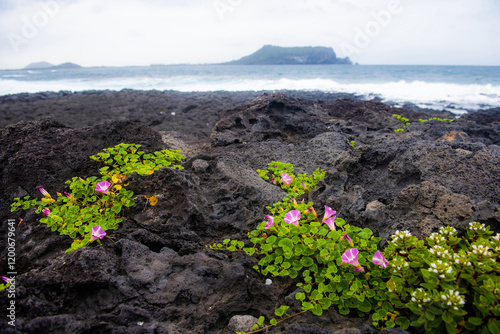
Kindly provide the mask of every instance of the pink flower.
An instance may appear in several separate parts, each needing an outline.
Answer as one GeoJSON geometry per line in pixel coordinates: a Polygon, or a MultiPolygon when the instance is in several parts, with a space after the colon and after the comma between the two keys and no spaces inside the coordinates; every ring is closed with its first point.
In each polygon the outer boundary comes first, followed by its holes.
{"type": "Polygon", "coordinates": [[[325,206],[325,211],[323,220],[326,220],[331,217],[335,215],[336,215],[336,211],[335,211],[331,208],[327,206],[325,206]]]}
{"type": "Polygon", "coordinates": [[[274,176],[272,176],[272,182],[275,186],[276,184],[276,182],[274,176]]]}
{"type": "Polygon", "coordinates": [[[97,239],[103,239],[106,234],[104,230],[99,226],[93,226],[95,227],[91,227],[91,240],[93,241],[97,239]]]}
{"type": "Polygon", "coordinates": [[[340,239],[340,241],[347,240],[350,246],[353,247],[353,242],[352,240],[347,233],[343,235],[340,239]]]}
{"type": "Polygon", "coordinates": [[[265,228],[266,230],[270,228],[272,226],[274,226],[274,217],[267,215],[265,217],[267,220],[267,224],[266,222],[265,228]]]}
{"type": "Polygon", "coordinates": [[[342,257],[342,264],[347,263],[352,265],[356,267],[360,267],[360,265],[358,261],[358,256],[359,252],[357,248],[351,248],[343,253],[341,259],[342,257]]]}
{"type": "Polygon", "coordinates": [[[384,256],[383,256],[382,252],[378,250],[374,255],[372,259],[372,261],[375,265],[379,265],[382,266],[383,269],[386,269],[388,264],[388,262],[384,256]]]}
{"type": "Polygon", "coordinates": [[[96,186],[95,191],[100,192],[106,194],[109,192],[110,183],[107,181],[103,181],[96,184],[96,186]]]}
{"type": "Polygon", "coordinates": [[[41,192],[43,196],[48,197],[50,197],[50,194],[41,186],[37,186],[37,189],[41,192]]]}
{"type": "Polygon", "coordinates": [[[336,217],[334,216],[332,217],[331,217],[323,221],[324,223],[328,225],[331,230],[336,230],[336,227],[334,222],[335,222],[336,217]]]}
{"type": "Polygon", "coordinates": [[[282,173],[281,178],[281,182],[288,185],[289,184],[290,184],[292,180],[290,176],[286,173],[282,173]]]}
{"type": "Polygon", "coordinates": [[[284,219],[285,223],[292,224],[296,226],[299,226],[299,221],[301,216],[301,212],[297,210],[292,210],[286,214],[284,219]]]}
{"type": "Polygon", "coordinates": [[[364,268],[362,267],[356,267],[352,269],[355,271],[362,272],[364,272],[364,268]]]}
{"type": "Polygon", "coordinates": [[[300,183],[301,182],[303,189],[307,191],[309,189],[307,187],[301,179],[300,183]]]}
{"type": "Polygon", "coordinates": [[[66,192],[64,192],[65,196],[69,198],[69,199],[73,199],[73,197],[71,196],[72,195],[66,192]]]}
{"type": "Polygon", "coordinates": [[[50,214],[50,210],[48,208],[44,208],[42,211],[43,214],[47,216],[50,214]]]}
{"type": "Polygon", "coordinates": [[[0,276],[1,279],[7,283],[9,283],[12,279],[9,278],[5,276],[0,276]]]}

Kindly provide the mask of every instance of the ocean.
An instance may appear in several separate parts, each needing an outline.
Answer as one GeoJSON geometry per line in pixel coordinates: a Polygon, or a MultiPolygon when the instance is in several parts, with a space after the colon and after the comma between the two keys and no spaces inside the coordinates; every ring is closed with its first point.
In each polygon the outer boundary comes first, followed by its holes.
{"type": "Polygon", "coordinates": [[[458,115],[467,112],[500,107],[500,66],[408,66],[396,65],[392,66],[362,65],[284,65],[274,66],[246,65],[155,65],[138,67],[103,67],[68,69],[26,70],[0,70],[0,95],[54,91],[115,90],[129,89],[146,90],[208,91],[249,91],[302,90],[349,93],[368,100],[376,98],[391,105],[398,106],[410,103],[422,108],[450,111],[458,115]]]}

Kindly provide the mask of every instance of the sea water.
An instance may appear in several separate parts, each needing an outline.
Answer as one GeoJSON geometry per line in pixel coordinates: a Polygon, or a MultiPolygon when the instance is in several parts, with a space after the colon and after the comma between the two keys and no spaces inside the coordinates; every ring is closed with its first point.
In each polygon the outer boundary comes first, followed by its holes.
{"type": "Polygon", "coordinates": [[[252,91],[301,90],[350,93],[368,100],[375,98],[392,105],[399,106],[409,102],[421,107],[439,110],[448,110],[456,114],[483,109],[500,107],[500,67],[476,66],[404,66],[400,65],[388,66],[366,65],[250,65],[159,65],[138,67],[104,67],[69,69],[21,70],[8,70],[0,71],[0,95],[49,91],[115,90],[128,89],[148,90],[207,91],[252,91]]]}

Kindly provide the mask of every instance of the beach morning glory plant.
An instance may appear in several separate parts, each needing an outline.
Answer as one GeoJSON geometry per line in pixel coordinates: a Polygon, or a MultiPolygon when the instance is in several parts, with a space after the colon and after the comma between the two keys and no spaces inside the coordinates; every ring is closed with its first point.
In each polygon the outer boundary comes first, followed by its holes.
{"type": "Polygon", "coordinates": [[[185,158],[178,151],[166,150],[148,153],[139,150],[140,145],[122,143],[112,148],[104,149],[104,152],[90,158],[105,165],[99,170],[100,177],[94,176],[84,179],[76,177],[66,182],[70,192],[58,193],[54,198],[41,186],[36,187],[44,197],[40,199],[31,199],[29,195],[21,199],[17,197],[11,207],[11,211],[22,209],[26,210],[32,207],[37,207],[36,212],[44,215],[40,222],[46,224],[52,231],[68,236],[74,240],[71,246],[66,252],[70,252],[76,249],[87,245],[96,240],[100,241],[109,230],[116,230],[123,220],[122,213],[123,209],[134,205],[133,192],[126,189],[126,183],[122,182],[131,173],[136,172],[141,175],[148,175],[162,167],[182,169],[182,166],[172,164],[185,158]]]}
{"type": "Polygon", "coordinates": [[[271,213],[252,231],[248,232],[248,242],[227,239],[209,246],[213,249],[245,252],[258,257],[258,264],[253,268],[267,277],[287,277],[298,280],[297,287],[302,290],[294,295],[301,305],[297,310],[283,304],[275,310],[275,318],[266,319],[261,316],[251,333],[264,330],[298,314],[309,311],[316,315],[320,315],[331,307],[335,307],[343,315],[354,313],[362,317],[370,315],[375,328],[390,327],[424,327],[426,333],[466,334],[471,333],[500,333],[500,293],[500,234],[491,237],[492,232],[483,224],[471,223],[464,237],[458,237],[458,232],[452,227],[443,227],[427,239],[427,246],[408,231],[395,231],[384,250],[378,250],[379,237],[375,237],[370,229],[350,226],[331,208],[325,205],[325,213],[320,222],[314,209],[314,204],[300,197],[306,193],[300,179],[313,191],[322,172],[313,175],[293,175],[293,166],[272,161],[268,171],[258,170],[259,175],[265,180],[272,180],[289,194],[282,201],[266,207],[271,213]],[[283,182],[282,173],[287,173],[292,181],[288,184],[283,182]]]}

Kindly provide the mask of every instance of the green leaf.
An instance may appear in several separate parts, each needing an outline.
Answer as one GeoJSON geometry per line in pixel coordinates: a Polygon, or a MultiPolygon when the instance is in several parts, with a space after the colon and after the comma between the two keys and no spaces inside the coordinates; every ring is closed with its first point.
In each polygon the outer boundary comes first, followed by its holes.
{"type": "Polygon", "coordinates": [[[273,235],[271,236],[266,239],[266,243],[271,244],[275,244],[275,243],[277,239],[277,237],[273,235]]]}
{"type": "Polygon", "coordinates": [[[322,308],[325,310],[329,309],[332,303],[332,300],[328,298],[322,298],[321,300],[320,298],[320,303],[322,308]]]}
{"type": "Polygon", "coordinates": [[[314,261],[309,257],[302,257],[301,262],[303,266],[308,267],[312,266],[314,263],[314,261]]]}
{"type": "Polygon", "coordinates": [[[293,279],[297,277],[298,276],[298,272],[295,269],[291,268],[287,271],[289,272],[288,276],[293,279]]]}
{"type": "Polygon", "coordinates": [[[269,244],[265,244],[261,246],[261,251],[262,253],[266,253],[271,252],[273,248],[272,245],[269,244]]]}
{"type": "Polygon", "coordinates": [[[395,323],[400,327],[405,330],[410,327],[410,321],[407,317],[401,316],[400,316],[395,319],[395,323]]]}
{"type": "Polygon", "coordinates": [[[293,268],[297,270],[301,270],[303,267],[302,263],[301,262],[297,260],[293,260],[292,262],[293,268]]]}
{"type": "Polygon", "coordinates": [[[291,239],[288,238],[284,238],[280,240],[278,244],[279,247],[288,248],[293,248],[294,245],[291,239]]]}
{"type": "Polygon", "coordinates": [[[491,334],[492,333],[500,333],[500,320],[497,319],[499,318],[491,318],[488,320],[487,327],[491,334]]]}
{"type": "Polygon", "coordinates": [[[290,307],[285,305],[281,305],[278,309],[275,310],[275,314],[280,317],[281,317],[287,312],[290,307]]]}
{"type": "Polygon", "coordinates": [[[321,316],[323,312],[323,310],[319,304],[315,304],[312,310],[312,313],[318,316],[321,316]]]}
{"type": "Polygon", "coordinates": [[[483,320],[481,318],[475,317],[469,317],[468,320],[468,322],[475,326],[479,326],[483,324],[483,320]]]}
{"type": "Polygon", "coordinates": [[[312,303],[308,302],[303,302],[302,305],[302,310],[307,311],[313,309],[313,307],[314,307],[312,303]]]}
{"type": "Polygon", "coordinates": [[[442,316],[441,316],[444,322],[449,323],[453,322],[453,316],[448,312],[446,311],[442,313],[442,316]]]}
{"type": "Polygon", "coordinates": [[[260,316],[258,320],[258,325],[261,326],[264,324],[265,318],[264,316],[260,316]]]}
{"type": "Polygon", "coordinates": [[[270,323],[272,326],[276,326],[277,324],[277,320],[274,318],[273,317],[270,321],[270,323]]]}
{"type": "Polygon", "coordinates": [[[251,256],[255,253],[255,249],[253,248],[244,248],[243,250],[245,251],[247,255],[251,256]]]}
{"type": "Polygon", "coordinates": [[[305,299],[305,294],[301,292],[300,292],[296,294],[295,297],[297,300],[302,301],[305,299]]]}

